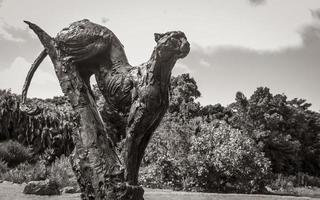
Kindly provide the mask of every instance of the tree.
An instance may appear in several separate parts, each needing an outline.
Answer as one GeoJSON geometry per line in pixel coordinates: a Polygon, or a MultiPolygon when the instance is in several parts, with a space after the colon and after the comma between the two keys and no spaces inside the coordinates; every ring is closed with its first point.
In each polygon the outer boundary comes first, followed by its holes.
{"type": "Polygon", "coordinates": [[[181,117],[185,119],[189,119],[199,115],[200,105],[200,104],[195,102],[196,99],[201,96],[201,94],[199,90],[195,80],[187,73],[188,74],[183,74],[179,75],[176,77],[172,77],[171,81],[170,98],[170,102],[168,110],[171,113],[179,113],[181,117]]]}
{"type": "Polygon", "coordinates": [[[287,100],[287,97],[283,94],[271,95],[269,88],[264,87],[259,87],[248,100],[240,91],[236,95],[236,102],[230,105],[230,109],[234,111],[231,121],[232,126],[247,131],[256,142],[263,150],[272,163],[272,168],[275,173],[295,174],[298,172],[304,172],[314,175],[318,175],[319,164],[318,163],[319,157],[314,154],[319,151],[318,141],[317,138],[319,134],[319,113],[308,110],[311,105],[304,100],[296,98],[292,100],[287,100]]]}

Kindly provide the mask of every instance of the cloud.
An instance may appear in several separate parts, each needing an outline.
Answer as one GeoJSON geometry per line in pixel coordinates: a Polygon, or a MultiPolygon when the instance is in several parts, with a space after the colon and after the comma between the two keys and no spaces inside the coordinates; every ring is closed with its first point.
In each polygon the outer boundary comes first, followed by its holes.
{"type": "Polygon", "coordinates": [[[206,61],[203,59],[201,59],[199,63],[201,65],[205,67],[210,67],[210,63],[206,61]]]}
{"type": "Polygon", "coordinates": [[[314,9],[309,11],[311,11],[311,13],[312,17],[317,20],[320,20],[320,9],[314,9]]]}
{"type": "MultiPolygon", "coordinates": [[[[0,85],[1,89],[11,89],[12,92],[19,94],[21,94],[22,88],[28,71],[31,64],[21,57],[17,57],[13,62],[9,68],[0,71],[0,85]]],[[[60,90],[59,85],[57,78],[52,75],[52,73],[46,72],[40,69],[38,69],[33,78],[31,84],[29,91],[29,95],[27,96],[34,97],[45,98],[49,96],[60,95],[62,94],[60,90]]]]}
{"type": "Polygon", "coordinates": [[[26,29],[17,28],[9,25],[3,22],[2,23],[2,27],[1,25],[3,35],[5,38],[3,39],[5,39],[17,42],[25,42],[31,38],[29,34],[25,34],[28,33],[28,30],[26,29]]]}
{"type": "Polygon", "coordinates": [[[265,1],[267,0],[249,0],[249,2],[253,5],[258,6],[256,5],[261,5],[267,2],[265,1]]]}
{"type": "Polygon", "coordinates": [[[320,24],[315,24],[304,27],[300,32],[302,40],[302,46],[290,47],[275,51],[261,51],[232,46],[226,46],[203,48],[199,46],[195,45],[188,56],[181,62],[192,70],[192,74],[195,78],[203,95],[203,103],[208,104],[222,103],[227,104],[233,102],[236,91],[242,91],[249,96],[258,86],[265,86],[270,87],[273,93],[285,93],[290,98],[298,97],[307,99],[313,105],[312,109],[320,110],[320,95],[318,91],[320,91],[319,77],[320,71],[320,58],[319,54],[320,50],[320,24]]]}
{"type": "Polygon", "coordinates": [[[173,75],[177,75],[185,73],[192,73],[192,70],[187,66],[178,61],[178,64],[177,62],[173,69],[173,75]]]}
{"type": "Polygon", "coordinates": [[[2,5],[3,0],[0,0],[0,8],[2,5]]]}
{"type": "Polygon", "coordinates": [[[38,53],[42,50],[41,44],[37,38],[31,36],[29,29],[23,29],[14,27],[0,21],[0,70],[9,68],[13,61],[18,57],[23,57],[27,59],[27,61],[32,62],[36,58],[38,53]]]}
{"type": "Polygon", "coordinates": [[[105,17],[102,17],[101,20],[102,23],[105,24],[109,21],[109,19],[105,17]]]}

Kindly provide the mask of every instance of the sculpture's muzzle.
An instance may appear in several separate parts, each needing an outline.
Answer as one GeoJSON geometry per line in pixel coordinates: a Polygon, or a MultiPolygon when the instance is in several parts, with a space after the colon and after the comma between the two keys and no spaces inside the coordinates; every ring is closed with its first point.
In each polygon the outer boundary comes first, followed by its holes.
{"type": "Polygon", "coordinates": [[[180,48],[180,52],[181,52],[179,56],[179,58],[183,58],[188,55],[188,54],[190,50],[190,45],[188,41],[186,40],[184,40],[180,48]]]}

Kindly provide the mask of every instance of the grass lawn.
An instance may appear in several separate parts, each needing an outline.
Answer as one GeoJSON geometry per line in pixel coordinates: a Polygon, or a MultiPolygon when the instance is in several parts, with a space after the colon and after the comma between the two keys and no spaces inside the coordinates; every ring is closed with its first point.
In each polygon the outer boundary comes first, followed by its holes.
{"type": "MultiPolygon", "coordinates": [[[[300,197],[283,196],[271,195],[257,195],[235,194],[228,194],[196,193],[182,192],[178,192],[167,190],[157,190],[159,189],[154,190],[146,189],[144,197],[145,197],[145,200],[279,200],[277,199],[284,200],[316,200],[316,199],[320,200],[320,198],[300,197]]],[[[7,183],[0,183],[0,199],[3,200],[80,200],[79,194],[65,194],[58,196],[46,196],[24,195],[22,192],[24,185],[15,184],[7,183]]]]}

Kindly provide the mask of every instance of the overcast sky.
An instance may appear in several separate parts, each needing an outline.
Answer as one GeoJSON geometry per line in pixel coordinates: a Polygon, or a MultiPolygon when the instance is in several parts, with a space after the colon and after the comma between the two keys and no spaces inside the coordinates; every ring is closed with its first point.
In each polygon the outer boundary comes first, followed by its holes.
{"type": "MultiPolygon", "coordinates": [[[[137,65],[148,60],[155,45],[152,33],[173,30],[180,30],[185,32],[191,45],[191,51],[187,58],[178,62],[174,69],[174,75],[188,72],[195,78],[202,94],[200,101],[203,105],[220,103],[226,105],[234,101],[236,91],[242,91],[248,98],[258,86],[268,86],[273,94],[280,93],[286,94],[289,99],[296,97],[303,98],[313,104],[312,110],[320,111],[320,0],[177,0],[114,1],[62,0],[49,1],[41,0],[0,0],[0,88],[11,88],[13,92],[21,93],[23,82],[32,62],[42,49],[39,41],[22,21],[26,19],[37,24],[53,36],[59,31],[72,22],[85,18],[108,27],[117,35],[124,45],[129,60],[132,65],[137,65]]],[[[29,97],[50,97],[62,94],[50,60],[46,59],[39,68],[31,84],[29,92],[29,97]]]]}

